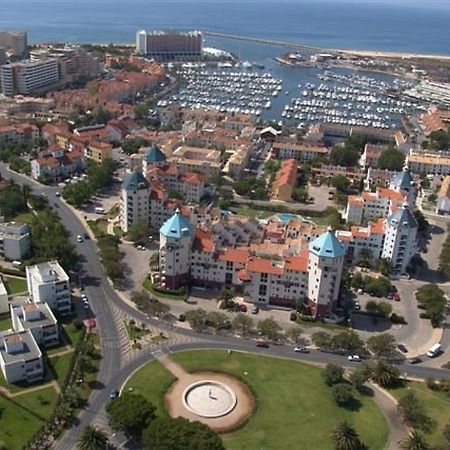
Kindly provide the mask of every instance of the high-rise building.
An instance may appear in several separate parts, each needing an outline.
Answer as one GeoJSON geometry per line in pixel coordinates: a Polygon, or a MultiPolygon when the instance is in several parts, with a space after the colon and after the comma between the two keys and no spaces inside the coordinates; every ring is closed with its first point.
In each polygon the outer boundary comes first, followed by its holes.
{"type": "Polygon", "coordinates": [[[0,45],[0,66],[6,64],[7,61],[6,56],[6,51],[5,47],[1,47],[0,45]]]}
{"type": "Polygon", "coordinates": [[[0,30],[0,46],[5,48],[9,50],[16,55],[20,55],[24,54],[27,48],[27,31],[4,30],[0,30]]]}
{"type": "Polygon", "coordinates": [[[55,84],[59,81],[59,74],[58,63],[56,59],[42,59],[44,60],[32,61],[27,60],[4,65],[0,67],[0,83],[2,87],[2,94],[9,96],[20,94],[27,95],[55,84]]]}
{"type": "Polygon", "coordinates": [[[345,254],[345,249],[336,237],[332,230],[328,228],[328,231],[320,236],[310,243],[309,248],[308,275],[308,302],[313,314],[321,316],[325,315],[333,309],[336,305],[338,300],[343,266],[345,254]]]}
{"type": "Polygon", "coordinates": [[[141,55],[146,55],[155,59],[163,61],[182,59],[182,60],[197,59],[201,57],[203,45],[202,33],[199,31],[161,31],[157,30],[149,32],[143,30],[139,30],[136,35],[136,52],[141,55]]]}
{"type": "Polygon", "coordinates": [[[127,177],[123,182],[121,196],[121,211],[120,215],[121,219],[121,227],[124,232],[128,232],[128,228],[140,220],[149,221],[149,184],[145,177],[139,172],[134,172],[127,177]]]}

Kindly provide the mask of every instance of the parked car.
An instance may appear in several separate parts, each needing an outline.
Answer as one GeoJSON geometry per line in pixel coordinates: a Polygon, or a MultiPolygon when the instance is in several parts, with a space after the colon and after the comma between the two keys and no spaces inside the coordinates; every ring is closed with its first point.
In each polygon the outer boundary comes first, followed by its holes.
{"type": "Polygon", "coordinates": [[[84,241],[82,240],[84,240],[82,235],[78,235],[77,237],[77,241],[80,243],[84,241]]]}
{"type": "Polygon", "coordinates": [[[185,314],[180,314],[178,320],[181,322],[185,322],[186,318],[185,314]]]}
{"type": "Polygon", "coordinates": [[[408,360],[409,364],[418,364],[422,362],[421,358],[417,357],[413,357],[415,358],[412,358],[408,360]]]}
{"type": "Polygon", "coordinates": [[[351,362],[361,362],[361,357],[358,355],[349,355],[348,357],[348,361],[351,362]]]}
{"type": "Polygon", "coordinates": [[[117,390],[111,390],[110,395],[110,399],[113,400],[117,398],[118,398],[119,394],[119,391],[117,390]]]}
{"type": "Polygon", "coordinates": [[[355,310],[360,310],[361,308],[361,306],[359,302],[357,301],[355,301],[354,304],[354,306],[353,306],[355,310]]]}
{"type": "Polygon", "coordinates": [[[397,348],[403,353],[407,353],[408,351],[408,350],[404,344],[401,343],[397,345],[397,348]]]}
{"type": "Polygon", "coordinates": [[[401,299],[400,295],[397,293],[396,292],[393,296],[393,299],[396,301],[400,301],[401,299]]]}
{"type": "Polygon", "coordinates": [[[58,191],[55,193],[56,197],[60,197],[60,195],[61,195],[59,191],[58,191]]]}
{"type": "Polygon", "coordinates": [[[258,314],[259,310],[258,306],[254,305],[252,308],[251,313],[254,314],[258,314]]]}
{"type": "Polygon", "coordinates": [[[297,313],[295,312],[291,312],[290,315],[290,320],[292,321],[296,321],[297,319],[297,313]]]}
{"type": "Polygon", "coordinates": [[[295,347],[294,350],[294,352],[305,353],[310,353],[310,350],[306,347],[295,347]]]}
{"type": "Polygon", "coordinates": [[[247,312],[247,306],[244,304],[240,304],[239,306],[239,310],[244,313],[247,312]]]}

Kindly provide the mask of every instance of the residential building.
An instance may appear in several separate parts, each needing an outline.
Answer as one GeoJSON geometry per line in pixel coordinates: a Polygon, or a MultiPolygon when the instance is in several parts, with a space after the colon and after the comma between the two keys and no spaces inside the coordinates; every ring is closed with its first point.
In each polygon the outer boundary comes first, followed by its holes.
{"type": "Polygon", "coordinates": [[[416,242],[418,225],[417,221],[411,211],[409,205],[405,202],[401,207],[396,209],[396,211],[389,215],[386,221],[385,240],[381,257],[389,259],[393,270],[398,273],[405,273],[412,257],[415,255],[417,248],[416,242]]]}
{"type": "Polygon", "coordinates": [[[127,176],[122,183],[120,213],[121,228],[126,233],[128,232],[129,228],[140,220],[145,220],[148,224],[149,216],[149,204],[150,200],[149,189],[150,185],[146,178],[139,172],[134,172],[127,176]]]}
{"type": "Polygon", "coordinates": [[[162,286],[169,290],[176,290],[188,284],[190,276],[190,257],[194,231],[190,222],[177,210],[175,214],[168,220],[163,225],[160,230],[160,243],[159,262],[162,286]]]}
{"type": "Polygon", "coordinates": [[[317,158],[326,157],[330,154],[330,149],[323,144],[299,141],[293,138],[289,139],[278,138],[273,144],[272,151],[272,158],[277,159],[289,159],[293,158],[299,161],[310,161],[317,158]]]}
{"type": "Polygon", "coordinates": [[[57,261],[49,261],[32,266],[26,266],[26,273],[28,289],[31,298],[34,303],[39,303],[46,302],[54,313],[60,315],[66,315],[71,313],[71,297],[69,281],[69,277],[57,261]]]}
{"type": "Polygon", "coordinates": [[[240,179],[243,174],[252,154],[252,150],[251,146],[243,145],[235,151],[231,153],[231,155],[228,159],[223,170],[224,173],[236,180],[240,179]]]}
{"type": "Polygon", "coordinates": [[[31,332],[27,329],[26,331],[16,332],[6,331],[0,332],[0,367],[7,383],[18,383],[22,382],[31,383],[42,380],[44,376],[44,367],[42,353],[37,344],[31,332]]]}
{"type": "Polygon", "coordinates": [[[164,167],[167,163],[167,159],[165,153],[161,150],[159,146],[155,144],[147,150],[143,157],[142,164],[142,172],[145,177],[150,168],[155,167],[164,167]]]}
{"type": "Polygon", "coordinates": [[[440,187],[437,198],[436,213],[441,214],[446,214],[450,213],[450,176],[445,176],[440,187]]]}
{"type": "Polygon", "coordinates": [[[53,313],[47,303],[32,303],[27,297],[11,301],[11,316],[13,329],[17,332],[20,332],[29,330],[32,334],[37,344],[47,347],[59,344],[59,329],[57,321],[53,313]]]}
{"type": "Polygon", "coordinates": [[[190,172],[192,171],[200,173],[207,178],[219,174],[222,168],[221,157],[221,151],[212,149],[186,146],[183,145],[176,149],[171,156],[169,160],[172,163],[177,165],[182,172],[190,172]]]}
{"type": "Polygon", "coordinates": [[[297,183],[298,171],[298,164],[296,159],[290,159],[282,161],[281,166],[276,175],[271,187],[272,193],[272,198],[276,200],[287,201],[291,201],[293,192],[296,187],[297,183]]]}
{"type": "Polygon", "coordinates": [[[85,154],[86,158],[90,159],[100,164],[104,161],[105,158],[112,158],[112,145],[108,143],[94,140],[89,142],[85,149],[85,154]]]}
{"type": "Polygon", "coordinates": [[[37,158],[31,161],[31,174],[34,179],[44,178],[55,181],[67,178],[84,171],[86,167],[86,162],[84,156],[84,151],[80,149],[76,150],[68,151],[56,145],[52,145],[45,151],[41,152],[37,158]]]}
{"type": "Polygon", "coordinates": [[[34,61],[23,61],[7,64],[0,67],[0,80],[2,88],[2,93],[7,96],[11,96],[19,94],[27,95],[38,92],[42,92],[50,87],[55,86],[59,81],[59,74],[58,63],[56,59],[51,58],[47,59],[34,61]]]}
{"type": "Polygon", "coordinates": [[[199,31],[190,31],[186,32],[169,30],[165,31],[160,31],[156,30],[152,31],[139,30],[136,35],[136,50],[139,55],[145,55],[153,58],[158,61],[183,60],[196,59],[200,58],[202,54],[203,42],[202,33],[199,31]]]}
{"type": "Polygon", "coordinates": [[[24,54],[27,48],[27,31],[9,30],[0,30],[0,46],[5,48],[15,55],[20,55],[24,54]]]}
{"type": "Polygon", "coordinates": [[[345,252],[344,248],[337,238],[332,230],[328,228],[328,231],[317,238],[309,244],[308,277],[308,304],[311,308],[314,315],[324,316],[336,307],[339,295],[342,272],[344,261],[345,252]]]}
{"type": "Polygon", "coordinates": [[[23,261],[26,257],[30,256],[31,250],[30,226],[28,224],[16,222],[4,222],[2,217],[0,217],[0,258],[11,261],[23,261]]]}
{"type": "Polygon", "coordinates": [[[382,145],[376,145],[368,143],[364,146],[364,150],[359,161],[360,166],[365,169],[372,168],[377,168],[379,160],[384,151],[388,149],[388,146],[382,145]]]}
{"type": "Polygon", "coordinates": [[[412,150],[407,158],[407,165],[413,173],[421,174],[446,175],[450,175],[450,153],[446,152],[421,152],[412,150]]]}
{"type": "Polygon", "coordinates": [[[36,125],[24,123],[20,124],[8,125],[0,128],[0,147],[7,144],[20,144],[30,142],[34,140],[39,138],[39,129],[36,125]]]}
{"type": "Polygon", "coordinates": [[[6,53],[6,49],[5,48],[0,46],[0,66],[1,66],[7,63],[6,53]]]}
{"type": "Polygon", "coordinates": [[[450,110],[446,109],[442,109],[435,106],[431,106],[427,111],[421,115],[421,118],[424,130],[427,135],[433,132],[442,130],[445,131],[447,130],[450,124],[450,110]]]}
{"type": "Polygon", "coordinates": [[[7,293],[6,287],[4,283],[2,278],[0,276],[0,313],[3,314],[9,312],[8,291],[7,293]]]}

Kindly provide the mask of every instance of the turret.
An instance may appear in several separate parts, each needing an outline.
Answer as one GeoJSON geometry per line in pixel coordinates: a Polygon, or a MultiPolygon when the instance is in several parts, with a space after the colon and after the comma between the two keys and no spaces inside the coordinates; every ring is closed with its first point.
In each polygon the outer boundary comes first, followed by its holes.
{"type": "Polygon", "coordinates": [[[151,146],[145,154],[143,158],[142,165],[142,171],[144,176],[146,176],[148,170],[152,167],[160,167],[166,165],[166,157],[163,151],[156,145],[151,146]]]}

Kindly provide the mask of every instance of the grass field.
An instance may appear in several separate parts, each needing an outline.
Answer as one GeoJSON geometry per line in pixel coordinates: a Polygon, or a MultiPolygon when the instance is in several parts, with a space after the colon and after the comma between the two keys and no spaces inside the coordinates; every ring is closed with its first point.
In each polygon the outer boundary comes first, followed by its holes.
{"type": "Polygon", "coordinates": [[[22,448],[24,443],[28,441],[50,416],[53,410],[57,396],[56,391],[52,388],[46,388],[41,390],[10,399],[0,396],[1,425],[0,430],[0,440],[4,442],[9,450],[17,450],[22,448]]]}
{"type": "Polygon", "coordinates": [[[2,331],[10,329],[12,327],[12,323],[9,313],[0,316],[0,331],[2,331]]]}
{"type": "Polygon", "coordinates": [[[424,406],[424,408],[429,416],[437,423],[432,433],[425,435],[427,442],[432,446],[442,445],[444,449],[447,443],[442,435],[442,431],[447,424],[450,423],[450,397],[444,393],[434,391],[428,388],[425,383],[415,382],[409,382],[406,386],[389,391],[398,399],[399,399],[406,394],[407,390],[413,391],[424,406]]]}
{"type": "MultiPolygon", "coordinates": [[[[323,381],[320,375],[321,369],[297,362],[236,352],[229,355],[224,351],[190,351],[170,355],[172,359],[189,371],[215,370],[231,374],[245,381],[256,397],[257,405],[254,415],[244,427],[222,437],[228,450],[244,450],[307,449],[327,450],[332,448],[329,434],[341,420],[347,420],[355,426],[365,444],[372,450],[380,450],[384,448],[388,435],[388,426],[382,413],[369,397],[357,396],[359,407],[353,410],[338,407],[332,397],[330,389],[323,381]]],[[[157,406],[160,412],[163,407],[163,395],[172,381],[172,376],[158,363],[152,362],[136,373],[126,385],[143,394],[157,406]]]]}
{"type": "Polygon", "coordinates": [[[25,278],[19,278],[8,276],[4,278],[6,281],[5,286],[7,290],[9,295],[13,295],[15,294],[27,292],[27,283],[25,278]]]}
{"type": "Polygon", "coordinates": [[[66,354],[53,356],[50,359],[51,364],[55,373],[56,378],[58,383],[61,386],[64,382],[68,373],[70,367],[70,363],[74,352],[71,352],[66,354]]]}

